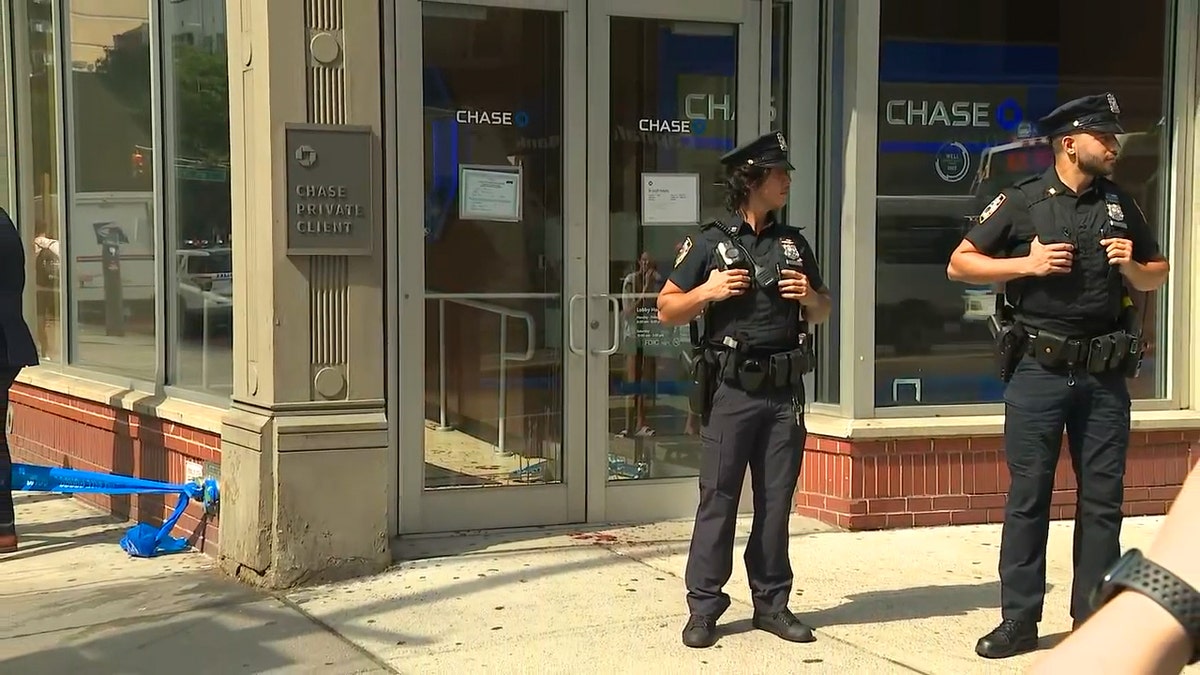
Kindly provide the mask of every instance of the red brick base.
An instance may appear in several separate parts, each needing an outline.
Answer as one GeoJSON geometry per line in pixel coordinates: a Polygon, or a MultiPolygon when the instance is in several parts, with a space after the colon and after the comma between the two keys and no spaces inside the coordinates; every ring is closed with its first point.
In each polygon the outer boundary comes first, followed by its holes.
{"type": "MultiPolygon", "coordinates": [[[[176,483],[185,482],[185,459],[200,462],[219,462],[220,438],[214,434],[131,412],[18,383],[10,391],[10,405],[13,409],[13,427],[9,438],[13,461],[27,463],[113,473],[176,483]]],[[[121,518],[159,525],[174,511],[178,498],[168,495],[111,496],[80,493],[77,498],[121,518]]],[[[186,538],[198,550],[214,556],[219,555],[219,521],[206,515],[198,503],[192,502],[175,526],[172,535],[186,538]]]]}
{"type": "MultiPolygon", "coordinates": [[[[956,524],[1001,523],[1009,478],[1001,437],[848,441],[809,435],[796,502],[796,513],[852,530],[866,530],[956,524]]],[[[1160,515],[1166,513],[1189,470],[1200,457],[1200,432],[1190,431],[1133,432],[1126,471],[1125,510],[1126,515],[1160,515]]],[[[1051,516],[1055,519],[1073,519],[1075,510],[1075,481],[1068,454],[1064,447],[1056,473],[1051,516]]]]}

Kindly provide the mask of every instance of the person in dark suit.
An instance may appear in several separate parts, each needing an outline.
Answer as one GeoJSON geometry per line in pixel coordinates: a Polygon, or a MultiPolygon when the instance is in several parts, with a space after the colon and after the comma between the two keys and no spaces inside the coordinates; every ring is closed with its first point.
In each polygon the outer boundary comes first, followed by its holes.
{"type": "MultiPolygon", "coordinates": [[[[9,390],[22,368],[38,364],[37,349],[23,314],[23,296],[25,284],[25,257],[24,246],[16,227],[7,212],[0,208],[0,423],[7,420],[9,390]]],[[[11,459],[5,429],[0,435],[0,554],[16,551],[17,542],[11,480],[11,459]]]]}

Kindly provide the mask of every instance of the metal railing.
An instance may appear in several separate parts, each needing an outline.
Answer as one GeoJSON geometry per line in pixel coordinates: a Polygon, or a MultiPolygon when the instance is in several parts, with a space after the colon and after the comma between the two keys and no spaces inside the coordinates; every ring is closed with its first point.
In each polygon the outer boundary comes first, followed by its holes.
{"type": "Polygon", "coordinates": [[[445,306],[450,303],[500,316],[498,360],[499,364],[498,407],[498,436],[495,453],[508,456],[506,448],[507,387],[507,364],[531,361],[535,354],[536,321],[530,313],[479,300],[544,300],[561,298],[560,294],[546,293],[502,293],[480,294],[454,293],[425,293],[425,300],[438,301],[439,341],[439,431],[451,430],[447,420],[446,343],[445,306]],[[507,353],[507,323],[509,318],[524,320],[527,328],[527,347],[523,353],[507,353]]]}

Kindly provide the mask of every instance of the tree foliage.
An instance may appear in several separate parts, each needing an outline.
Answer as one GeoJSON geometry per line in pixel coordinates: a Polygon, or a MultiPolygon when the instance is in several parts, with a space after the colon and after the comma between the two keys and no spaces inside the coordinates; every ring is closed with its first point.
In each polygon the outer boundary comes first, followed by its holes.
{"type": "MultiPolygon", "coordinates": [[[[229,157],[229,101],[227,55],[222,44],[209,49],[178,41],[172,47],[172,62],[165,72],[169,78],[164,87],[164,95],[174,96],[174,126],[176,134],[176,151],[179,158],[211,164],[227,164],[229,157]]],[[[152,128],[152,107],[150,95],[151,64],[149,46],[140,40],[128,46],[118,46],[108,50],[105,56],[96,63],[96,71],[106,86],[128,110],[129,117],[149,135],[152,128]]]]}

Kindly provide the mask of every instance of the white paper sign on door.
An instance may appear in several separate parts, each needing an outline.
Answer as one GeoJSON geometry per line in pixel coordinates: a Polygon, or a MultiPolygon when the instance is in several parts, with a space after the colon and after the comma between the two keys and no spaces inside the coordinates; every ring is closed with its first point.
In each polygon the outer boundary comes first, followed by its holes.
{"type": "Polygon", "coordinates": [[[462,165],[460,169],[459,193],[459,217],[463,220],[509,222],[519,222],[522,217],[522,167],[493,166],[472,166],[462,165]]]}
{"type": "Polygon", "coordinates": [[[642,178],[642,220],[644,225],[669,224],[673,225],[686,224],[698,224],[700,219],[700,174],[643,173],[642,178]]]}

